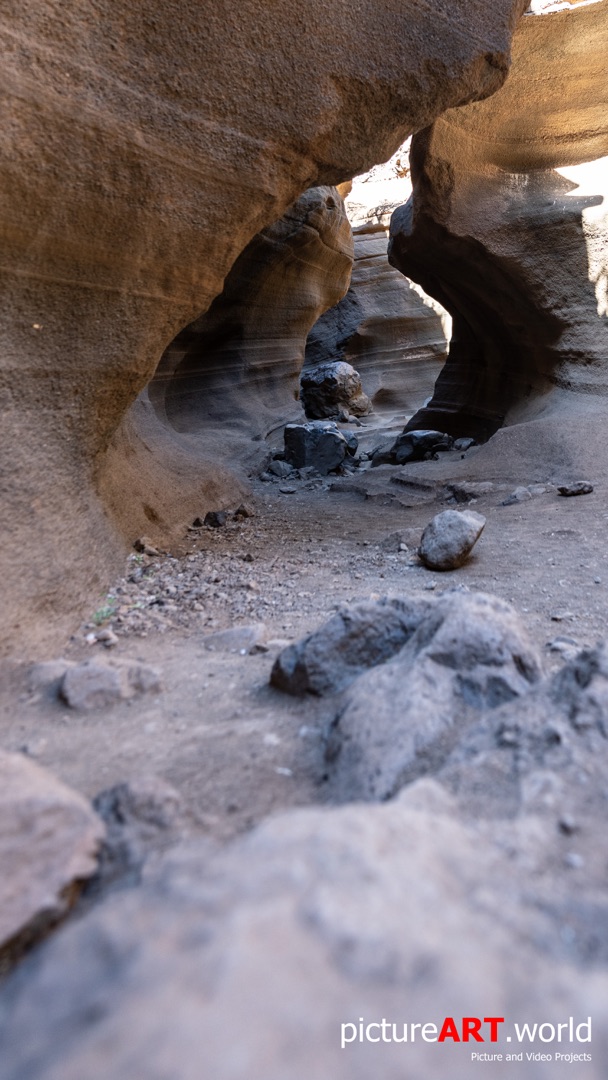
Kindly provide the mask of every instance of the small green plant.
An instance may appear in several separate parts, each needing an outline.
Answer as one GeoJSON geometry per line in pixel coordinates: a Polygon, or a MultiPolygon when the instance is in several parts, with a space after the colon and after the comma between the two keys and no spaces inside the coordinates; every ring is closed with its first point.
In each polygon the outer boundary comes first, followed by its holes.
{"type": "Polygon", "coordinates": [[[115,615],[117,601],[115,597],[109,596],[107,598],[107,603],[103,605],[93,614],[92,619],[95,625],[99,626],[111,618],[115,615]]]}

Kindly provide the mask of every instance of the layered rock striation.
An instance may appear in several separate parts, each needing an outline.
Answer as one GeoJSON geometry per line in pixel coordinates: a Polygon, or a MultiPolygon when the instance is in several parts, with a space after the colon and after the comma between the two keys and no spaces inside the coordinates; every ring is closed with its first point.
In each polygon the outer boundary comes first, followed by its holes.
{"type": "Polygon", "coordinates": [[[149,391],[152,402],[161,402],[168,421],[177,431],[194,431],[216,425],[259,435],[294,411],[307,334],[322,312],[338,303],[349,286],[353,256],[352,231],[336,187],[319,187],[305,192],[278,222],[257,234],[238,258],[227,277],[223,290],[206,313],[179,334],[164,356],[149,391]]]}
{"type": "Polygon", "coordinates": [[[371,398],[374,407],[413,412],[432,392],[434,383],[447,354],[448,316],[436,303],[389,264],[387,256],[387,232],[383,225],[368,224],[354,229],[354,264],[350,287],[344,299],[321,316],[309,334],[306,350],[306,370],[311,371],[330,360],[344,360],[359,371],[365,393],[371,398]]]}

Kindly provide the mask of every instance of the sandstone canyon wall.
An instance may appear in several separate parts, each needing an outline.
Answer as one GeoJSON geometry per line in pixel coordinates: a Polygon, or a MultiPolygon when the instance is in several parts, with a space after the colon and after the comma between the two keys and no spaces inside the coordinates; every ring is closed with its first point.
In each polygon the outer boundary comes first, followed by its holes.
{"type": "Polygon", "coordinates": [[[452,313],[454,321],[450,353],[429,405],[413,418],[409,427],[433,427],[454,434],[487,438],[503,423],[539,417],[565,417],[605,405],[608,388],[608,334],[606,290],[608,224],[606,170],[599,167],[608,150],[608,5],[603,1],[573,6],[537,4],[521,21],[514,39],[512,72],[503,88],[489,100],[448,112],[413,140],[411,161],[414,190],[410,203],[393,214],[389,259],[404,273],[416,279],[452,313]]]}
{"type": "MultiPolygon", "coordinates": [[[[220,0],[212,4],[150,0],[146,5],[86,0],[72,8],[53,0],[5,4],[1,18],[3,114],[0,173],[2,240],[2,468],[4,593],[3,648],[52,641],[99,592],[140,522],[146,495],[149,519],[159,516],[156,504],[177,515],[188,492],[188,445],[173,442],[147,415],[144,436],[138,429],[143,409],[126,414],[176,334],[210,305],[234,261],[253,236],[276,219],[308,186],[340,182],[391,155],[409,133],[426,125],[447,108],[494,93],[507,76],[512,32],[525,4],[520,0],[439,0],[414,10],[409,3],[365,0],[355,8],[336,0],[330,4],[220,0]],[[145,492],[132,484],[146,474],[145,492]],[[176,485],[182,502],[171,510],[176,485]]],[[[205,475],[214,492],[227,485],[224,466],[203,469],[193,461],[196,501],[205,498],[205,475]]]]}

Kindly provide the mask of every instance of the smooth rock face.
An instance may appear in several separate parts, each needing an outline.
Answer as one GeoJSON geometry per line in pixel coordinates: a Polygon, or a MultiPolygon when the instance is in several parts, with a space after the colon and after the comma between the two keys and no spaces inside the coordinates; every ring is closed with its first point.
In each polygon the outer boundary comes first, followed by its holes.
{"type": "Polygon", "coordinates": [[[409,640],[393,658],[360,676],[346,692],[329,737],[326,753],[332,797],[342,802],[355,799],[380,800],[391,797],[405,784],[439,767],[465,730],[481,713],[527,693],[540,677],[539,659],[514,609],[503,601],[483,594],[448,593],[439,599],[427,601],[427,611],[409,640]]]}
{"type": "Polygon", "coordinates": [[[303,425],[290,424],[286,426],[284,432],[285,454],[287,463],[295,468],[304,468],[313,467],[320,475],[325,475],[340,466],[348,454],[355,454],[358,445],[356,437],[351,434],[346,435],[331,421],[311,421],[303,425]]]}
{"type": "Polygon", "coordinates": [[[65,914],[76,898],[82,884],[97,868],[96,855],[105,832],[103,823],[83,797],[63,784],[51,774],[21,755],[0,751],[0,923],[0,950],[33,940],[65,914]]]}
{"type": "Polygon", "coordinates": [[[411,156],[413,197],[392,216],[389,258],[393,265],[417,281],[449,310],[454,320],[448,360],[438,379],[432,400],[412,417],[409,427],[437,427],[455,435],[487,439],[503,422],[518,423],[540,416],[563,416],[576,409],[583,413],[608,395],[605,249],[608,226],[605,156],[608,152],[608,84],[604,72],[608,43],[608,12],[605,3],[570,5],[523,17],[514,36],[512,69],[504,88],[491,98],[448,113],[413,138],[411,156]]]}
{"type": "Polygon", "coordinates": [[[321,316],[310,332],[306,344],[305,371],[307,377],[313,377],[318,368],[338,358],[354,366],[360,374],[365,393],[371,398],[375,409],[393,409],[411,413],[431,394],[441,366],[446,359],[450,318],[437,302],[426,295],[389,264],[387,256],[387,228],[370,225],[354,230],[354,263],[351,283],[345,298],[321,316]]]}
{"type": "Polygon", "coordinates": [[[358,416],[365,415],[371,411],[371,403],[367,395],[363,393],[360,375],[351,365],[343,361],[338,361],[321,365],[303,373],[300,380],[300,398],[307,417],[311,419],[322,419],[344,414],[358,416]]]}
{"type": "Polygon", "coordinates": [[[156,668],[134,661],[116,659],[110,662],[88,661],[68,667],[60,687],[60,694],[71,708],[87,710],[113,705],[142,693],[161,691],[161,675],[156,668]]]}
{"type": "Polygon", "coordinates": [[[465,562],[482,532],[486,522],[485,516],[472,511],[447,510],[435,516],[423,532],[419,550],[419,555],[424,564],[431,569],[444,571],[456,569],[465,562]]]}
{"type": "Polygon", "coordinates": [[[342,690],[367,668],[382,663],[392,657],[405,645],[429,610],[429,604],[425,601],[401,598],[385,598],[376,602],[370,601],[342,609],[319,629],[298,643],[291,645],[277,657],[271,675],[271,684],[276,688],[295,695],[310,693],[320,696],[342,690]]]}
{"type": "Polygon", "coordinates": [[[58,632],[67,631],[120,565],[127,545],[155,520],[154,542],[217,502],[218,495],[243,498],[242,484],[226,464],[223,449],[204,450],[175,431],[143,391],[168,344],[217,297],[235,260],[255,235],[277,221],[300,194],[311,186],[335,184],[390,156],[411,132],[426,126],[446,108],[495,92],[507,76],[512,32],[524,6],[523,0],[437,0],[420,8],[363,0],[355,11],[341,1],[304,0],[295,17],[292,0],[202,3],[185,0],[179,6],[150,0],[145,11],[109,0],[88,0],[48,12],[34,0],[7,9],[0,26],[6,115],[0,148],[0,219],[3,223],[2,318],[2,446],[5,593],[2,639],[4,651],[56,641],[58,632]]]}

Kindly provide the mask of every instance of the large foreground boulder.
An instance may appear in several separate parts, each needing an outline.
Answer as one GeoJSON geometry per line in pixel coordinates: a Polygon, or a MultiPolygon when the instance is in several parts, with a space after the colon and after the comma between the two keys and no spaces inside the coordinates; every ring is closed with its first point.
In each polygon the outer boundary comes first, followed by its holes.
{"type": "MultiPolygon", "coordinates": [[[[413,1080],[470,1080],[472,1070],[505,1080],[514,1070],[504,1058],[515,1022],[575,1017],[577,1024],[592,1016],[593,1052],[583,1074],[591,1080],[603,1078],[602,1050],[608,1033],[603,1005],[608,989],[606,969],[570,958],[558,929],[560,917],[535,905],[535,895],[546,878],[546,855],[556,851],[560,840],[525,818],[504,841],[499,823],[485,831],[456,819],[454,801],[427,780],[390,805],[301,810],[273,818],[213,857],[204,843],[176,849],[142,887],[115,896],[54,938],[0,994],[0,1033],[3,1080],[81,1080],[85,1077],[194,1080],[286,1080],[332,1077],[336,1080],[403,1080],[404,1074],[413,1080]],[[460,1042],[463,1016],[496,1017],[499,1046],[490,1044],[490,1026],[482,1019],[487,1046],[460,1042]],[[366,1025],[387,1019],[386,1038],[378,1042],[358,1039],[360,1017],[366,1025]],[[491,1073],[471,1061],[471,1050],[502,1051],[504,1060],[491,1062],[491,1073]],[[458,1040],[436,1041],[445,1017],[456,1017],[458,1040]],[[411,1023],[436,1025],[433,1042],[412,1036],[411,1023]]],[[[548,1074],[542,1060],[526,1063],[525,1078],[543,1080],[548,1074]]],[[[525,1046],[531,1054],[548,1049],[538,1038],[525,1046]]],[[[557,1077],[571,1076],[571,1062],[550,1071],[557,1077]]],[[[556,904],[564,891],[563,881],[554,892],[556,904]]]]}
{"type": "Polygon", "coordinates": [[[105,833],[104,824],[87,801],[44,769],[19,754],[0,752],[0,961],[3,950],[15,954],[43,934],[67,912],[76,899],[84,881],[93,875],[97,867],[96,855],[105,833]]]}
{"type": "Polygon", "coordinates": [[[539,658],[512,606],[492,596],[453,591],[430,603],[427,612],[405,646],[386,662],[375,665],[353,682],[339,704],[327,745],[328,778],[333,796],[338,801],[387,799],[416,778],[437,770],[467,729],[481,714],[527,694],[541,676],[539,658]]]}

